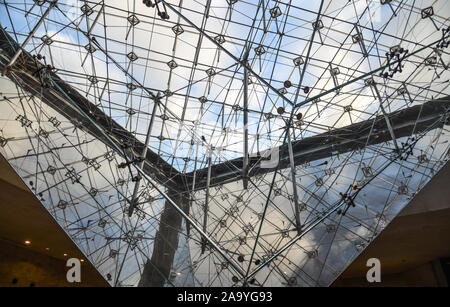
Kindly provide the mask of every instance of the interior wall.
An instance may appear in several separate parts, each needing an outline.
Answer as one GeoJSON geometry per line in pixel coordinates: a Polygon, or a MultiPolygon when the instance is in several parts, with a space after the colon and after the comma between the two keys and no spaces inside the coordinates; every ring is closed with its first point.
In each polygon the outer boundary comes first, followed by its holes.
{"type": "Polygon", "coordinates": [[[437,260],[450,257],[450,190],[448,186],[450,179],[450,163],[447,163],[435,177],[415,196],[411,202],[368,247],[341,275],[332,286],[448,286],[445,270],[449,266],[446,261],[442,262],[437,260]],[[366,263],[369,258],[376,258],[380,260],[382,282],[373,284],[368,283],[365,276],[368,269],[366,263]]]}
{"type": "Polygon", "coordinates": [[[66,267],[66,261],[49,256],[15,244],[11,242],[0,240],[0,287],[25,287],[36,286],[34,287],[75,286],[108,286],[106,282],[99,277],[97,272],[91,266],[81,263],[81,283],[69,283],[66,279],[66,274],[69,267],[66,267]]]}

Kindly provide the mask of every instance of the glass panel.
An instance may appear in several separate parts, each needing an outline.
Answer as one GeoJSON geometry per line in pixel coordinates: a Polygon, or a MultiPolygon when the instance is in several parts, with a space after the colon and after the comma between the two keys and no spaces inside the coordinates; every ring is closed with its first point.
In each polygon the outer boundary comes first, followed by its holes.
{"type": "Polygon", "coordinates": [[[248,284],[258,286],[328,286],[350,264],[448,161],[447,111],[449,107],[448,38],[450,5],[448,1],[376,1],[183,1],[104,1],[61,1],[53,8],[48,1],[2,2],[1,6],[1,83],[0,150],[45,207],[112,286],[137,286],[150,269],[163,276],[163,285],[226,286],[248,284]],[[184,218],[171,220],[182,211],[184,218]]]}

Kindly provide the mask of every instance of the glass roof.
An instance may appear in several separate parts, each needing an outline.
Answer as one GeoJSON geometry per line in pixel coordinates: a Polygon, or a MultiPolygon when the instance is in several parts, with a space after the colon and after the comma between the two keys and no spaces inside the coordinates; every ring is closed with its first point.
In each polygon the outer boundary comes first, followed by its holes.
{"type": "Polygon", "coordinates": [[[449,133],[445,125],[449,91],[448,48],[450,5],[449,1],[276,1],[270,0],[158,1],[89,1],[59,0],[55,6],[49,1],[4,1],[0,6],[2,28],[11,39],[2,41],[1,63],[10,72],[1,78],[0,151],[104,277],[113,285],[137,286],[156,250],[154,243],[166,222],[164,212],[168,206],[184,206],[178,195],[187,194],[189,208],[179,227],[174,226],[178,244],[168,273],[163,273],[166,285],[226,286],[247,284],[265,286],[328,286],[401,210],[447,161],[449,133]],[[161,181],[139,161],[124,155],[123,142],[139,142],[173,168],[161,181]],[[53,102],[68,106],[89,105],[79,116],[87,122],[80,123],[53,102]],[[99,123],[101,132],[93,131],[98,111],[119,125],[114,129],[99,123]],[[440,99],[443,107],[424,113],[428,102],[440,99]],[[26,74],[17,72],[27,60],[38,65],[26,74]],[[24,56],[8,66],[18,46],[23,44],[24,56]],[[57,80],[56,75],[81,95],[78,100],[57,80]],[[279,157],[271,167],[264,167],[263,151],[268,158],[279,157]],[[181,188],[176,194],[163,180],[176,182],[181,188]],[[128,133],[125,139],[117,140],[118,127],[128,133]],[[36,82],[37,87],[27,88],[26,80],[36,82]],[[137,209],[131,217],[127,214],[131,205],[137,209]],[[332,133],[345,132],[331,141],[332,133]],[[39,65],[51,65],[39,71],[39,65]]]}

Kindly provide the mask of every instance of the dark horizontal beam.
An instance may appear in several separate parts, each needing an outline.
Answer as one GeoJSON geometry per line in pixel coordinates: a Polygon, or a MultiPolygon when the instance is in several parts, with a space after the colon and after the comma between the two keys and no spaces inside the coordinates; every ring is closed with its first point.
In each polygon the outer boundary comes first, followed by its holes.
{"type": "MultiPolygon", "coordinates": [[[[368,145],[373,145],[392,140],[384,115],[380,115],[368,120],[357,123],[293,142],[294,161],[296,166],[321,159],[325,159],[337,154],[362,149],[368,145]]],[[[432,126],[436,128],[444,126],[444,122],[435,123],[450,109],[450,95],[446,97],[390,113],[388,116],[391,122],[396,138],[406,137],[423,131],[432,126]]],[[[212,169],[210,186],[213,186],[242,179],[242,157],[214,165],[212,169]]],[[[274,171],[274,168],[261,168],[259,159],[251,158],[249,164],[249,177],[274,171]]],[[[279,170],[290,166],[287,145],[279,147],[280,159],[279,170]]],[[[202,189],[206,187],[206,180],[207,168],[196,171],[196,182],[195,189],[202,189]]],[[[192,187],[193,173],[186,174],[188,184],[192,187]]]]}

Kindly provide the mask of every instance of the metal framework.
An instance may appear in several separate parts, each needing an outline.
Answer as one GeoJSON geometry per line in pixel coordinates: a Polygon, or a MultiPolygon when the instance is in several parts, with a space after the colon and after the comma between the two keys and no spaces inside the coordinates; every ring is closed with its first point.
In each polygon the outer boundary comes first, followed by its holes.
{"type": "Polygon", "coordinates": [[[332,282],[449,159],[448,113],[450,109],[448,61],[450,3],[446,1],[410,1],[283,1],[279,0],[169,1],[7,1],[1,3],[0,57],[1,81],[0,151],[100,273],[114,286],[279,286],[326,286],[332,282]]]}

